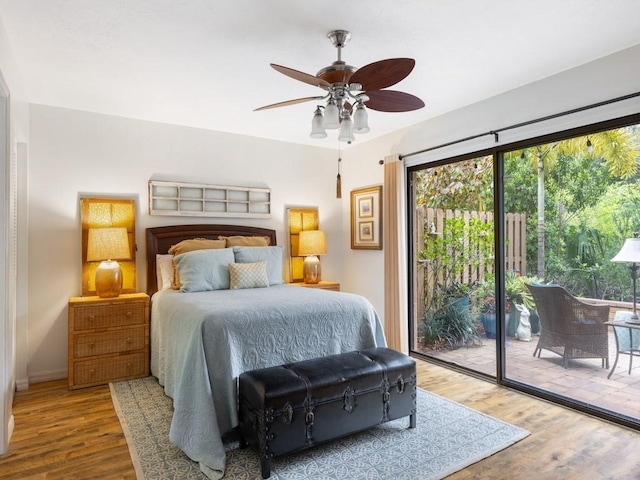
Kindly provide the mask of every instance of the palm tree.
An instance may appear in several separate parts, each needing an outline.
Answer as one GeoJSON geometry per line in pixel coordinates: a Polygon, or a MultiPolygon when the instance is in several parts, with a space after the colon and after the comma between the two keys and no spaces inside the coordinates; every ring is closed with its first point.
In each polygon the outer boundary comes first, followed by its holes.
{"type": "Polygon", "coordinates": [[[541,278],[545,277],[545,175],[553,171],[559,158],[563,155],[572,156],[589,155],[606,161],[610,173],[615,177],[622,179],[629,179],[638,173],[638,163],[640,155],[639,145],[634,142],[634,131],[630,128],[621,128],[593,134],[587,137],[583,136],[543,145],[539,145],[521,152],[522,158],[531,157],[537,174],[537,276],[541,278]]]}

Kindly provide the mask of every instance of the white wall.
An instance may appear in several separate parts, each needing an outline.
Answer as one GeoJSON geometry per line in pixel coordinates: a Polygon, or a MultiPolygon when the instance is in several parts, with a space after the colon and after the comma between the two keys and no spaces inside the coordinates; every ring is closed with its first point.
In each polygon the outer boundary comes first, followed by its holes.
{"type": "MultiPolygon", "coordinates": [[[[350,190],[383,183],[383,168],[377,162],[392,153],[404,154],[450,141],[640,90],[640,50],[639,46],[428,121],[406,130],[350,147],[342,153],[343,199],[335,200],[336,151],[274,142],[253,138],[34,105],[30,109],[29,226],[29,374],[35,380],[64,376],[66,372],[67,297],[80,294],[80,238],[78,200],[80,194],[134,196],[138,198],[138,287],[144,289],[144,228],[151,226],[173,223],[193,223],[193,218],[148,217],[146,191],[148,179],[171,179],[219,184],[267,186],[272,189],[274,218],[250,223],[276,228],[281,244],[284,240],[284,211],[287,206],[320,206],[321,227],[327,231],[329,255],[323,258],[323,278],[341,281],[343,290],[361,294],[368,298],[379,312],[384,312],[383,251],[350,250],[350,190]]],[[[627,103],[501,134],[501,143],[545,133],[549,130],[585,124],[622,114],[640,111],[640,100],[636,99],[627,103]]],[[[413,164],[493,146],[493,136],[406,160],[405,164],[413,164]]],[[[246,223],[240,219],[230,219],[228,223],[246,223]]],[[[375,130],[375,120],[370,118],[371,127],[375,130]]]]}
{"type": "Polygon", "coordinates": [[[335,153],[330,150],[185,127],[135,120],[37,105],[30,107],[29,252],[29,376],[34,381],[65,377],[67,365],[67,304],[69,297],[81,295],[81,237],[79,207],[79,196],[117,196],[135,198],[138,210],[136,224],[138,290],[145,291],[145,231],[146,227],[183,223],[217,223],[248,224],[276,229],[279,244],[286,245],[285,211],[288,206],[319,206],[320,226],[327,233],[328,255],[322,257],[324,279],[341,280],[342,249],[341,203],[335,199],[335,153]],[[272,194],[272,219],[216,218],[149,216],[147,192],[149,179],[186,181],[209,184],[269,187],[272,194]]]}
{"type": "MultiPolygon", "coordinates": [[[[5,288],[5,281],[19,283],[25,279],[23,268],[19,271],[18,278],[4,278],[5,271],[3,267],[2,272],[3,277],[2,300],[0,306],[0,454],[5,453],[13,428],[13,419],[11,407],[16,383],[16,378],[26,365],[25,356],[20,356],[20,348],[26,346],[26,317],[22,314],[26,311],[27,295],[26,288],[17,293],[17,299],[6,294],[14,289],[5,288]]],[[[3,151],[0,155],[0,166],[4,208],[8,210],[6,206],[8,198],[4,193],[8,186],[7,175],[9,171],[8,164],[17,152],[19,142],[25,142],[28,138],[28,116],[26,102],[19,71],[16,65],[8,36],[0,17],[0,80],[3,99],[3,115],[8,112],[8,117],[4,116],[1,122],[3,151]],[[4,122],[8,118],[8,125],[4,122]]],[[[20,220],[17,227],[18,258],[23,258],[23,262],[18,265],[24,267],[25,249],[20,246],[21,242],[26,244],[26,224],[20,220]]],[[[3,214],[2,237],[0,241],[0,252],[6,256],[9,251],[8,225],[3,214]]],[[[18,183],[23,184],[25,177],[24,165],[18,165],[19,176],[18,183]]],[[[20,192],[19,202],[23,202],[18,208],[26,204],[26,193],[20,192]]]]}

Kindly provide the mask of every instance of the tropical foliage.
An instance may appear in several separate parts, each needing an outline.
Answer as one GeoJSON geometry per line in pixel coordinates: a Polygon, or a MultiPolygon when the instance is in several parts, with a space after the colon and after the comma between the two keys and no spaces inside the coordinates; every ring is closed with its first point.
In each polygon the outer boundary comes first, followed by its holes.
{"type": "MultiPolygon", "coordinates": [[[[522,213],[527,215],[527,270],[534,278],[507,274],[505,294],[530,307],[532,303],[524,282],[543,279],[565,285],[578,296],[631,301],[631,279],[627,267],[610,261],[628,237],[640,229],[640,127],[630,126],[509,152],[504,155],[504,213],[522,213]]],[[[437,288],[426,292],[424,300],[426,316],[422,331],[430,340],[439,339],[450,345],[473,344],[473,337],[465,336],[469,323],[456,321],[456,328],[445,326],[444,314],[450,306],[449,294],[454,287],[463,264],[483,261],[493,255],[493,223],[466,226],[452,222],[448,229],[448,234],[425,242],[419,259],[436,267],[437,288]],[[474,250],[467,247],[474,242],[479,246],[474,250]]],[[[414,183],[416,204],[436,208],[475,211],[491,211],[493,204],[493,160],[490,156],[435,167],[416,172],[414,183]]],[[[476,294],[477,300],[470,305],[479,313],[482,309],[492,310],[491,294],[476,294]]],[[[470,291],[481,289],[481,285],[466,285],[470,291]]],[[[487,275],[487,283],[493,288],[491,277],[487,275]]]]}

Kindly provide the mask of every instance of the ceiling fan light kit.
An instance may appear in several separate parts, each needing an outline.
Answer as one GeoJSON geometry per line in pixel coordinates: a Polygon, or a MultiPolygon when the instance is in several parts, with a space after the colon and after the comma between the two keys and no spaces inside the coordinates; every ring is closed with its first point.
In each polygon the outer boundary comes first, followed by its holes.
{"type": "Polygon", "coordinates": [[[338,140],[344,142],[350,143],[355,140],[353,133],[353,123],[351,117],[349,113],[346,109],[343,109],[341,116],[340,130],[338,140]]]}
{"type": "Polygon", "coordinates": [[[323,125],[323,118],[320,105],[318,106],[314,114],[312,121],[312,130],[310,136],[314,138],[320,139],[328,137],[324,126],[323,125]]]}
{"type": "Polygon", "coordinates": [[[370,132],[367,108],[383,112],[402,112],[416,110],[424,107],[424,101],[408,93],[384,89],[401,81],[414,69],[415,61],[409,58],[394,58],[374,62],[358,69],[345,63],[342,59],[341,50],[351,39],[351,33],[345,30],[335,30],[328,33],[327,37],[338,51],[337,60],[330,65],[320,69],[315,76],[286,67],[272,63],[271,67],[281,73],[299,81],[321,88],[326,91],[326,95],[300,98],[260,107],[256,111],[297,104],[309,101],[325,100],[325,105],[317,105],[311,123],[311,137],[320,139],[328,137],[326,130],[339,129],[338,141],[350,143],[355,140],[354,134],[364,134],[370,132]]]}

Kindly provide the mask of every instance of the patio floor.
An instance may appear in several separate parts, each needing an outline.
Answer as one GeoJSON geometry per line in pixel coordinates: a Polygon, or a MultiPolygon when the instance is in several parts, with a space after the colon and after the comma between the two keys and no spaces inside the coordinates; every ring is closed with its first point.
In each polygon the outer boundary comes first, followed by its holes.
{"type": "MultiPolygon", "coordinates": [[[[621,354],[616,368],[610,379],[607,378],[616,356],[616,345],[614,335],[610,328],[609,335],[609,369],[602,368],[600,359],[583,359],[571,360],[567,369],[562,367],[562,357],[543,349],[540,358],[532,356],[539,339],[535,334],[530,342],[520,341],[514,338],[508,337],[506,343],[506,374],[507,378],[532,385],[559,394],[638,419],[640,415],[640,359],[636,358],[630,374],[628,373],[630,356],[621,354]]],[[[421,352],[433,357],[484,373],[495,376],[496,372],[496,340],[483,338],[480,346],[450,350],[420,350],[421,352]]]]}

